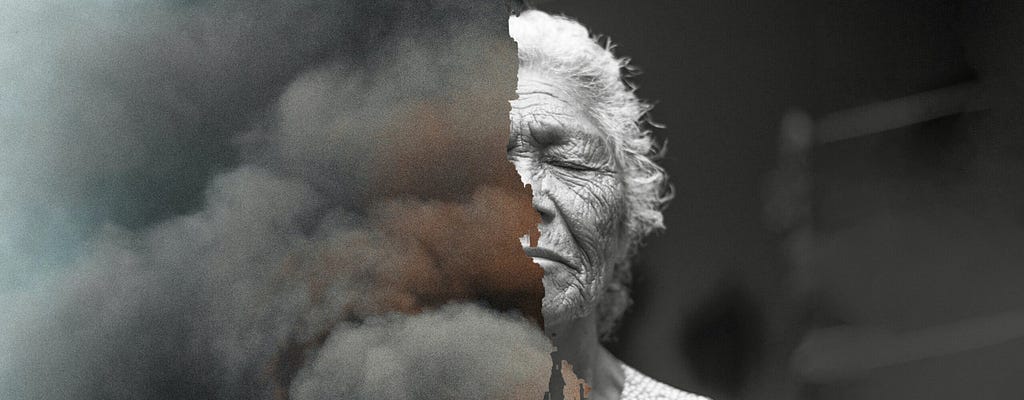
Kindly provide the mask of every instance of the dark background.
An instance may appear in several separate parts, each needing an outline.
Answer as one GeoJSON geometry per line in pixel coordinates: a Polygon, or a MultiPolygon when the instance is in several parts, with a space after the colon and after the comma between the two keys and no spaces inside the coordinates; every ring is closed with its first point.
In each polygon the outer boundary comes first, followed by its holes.
{"type": "Polygon", "coordinates": [[[788,1],[784,2],[553,0],[534,2],[536,8],[575,17],[594,32],[609,36],[643,73],[637,80],[641,97],[657,102],[652,117],[668,127],[657,134],[668,141],[668,156],[663,160],[678,194],[666,213],[667,232],[650,238],[636,265],[635,304],[611,350],[623,360],[662,381],[717,398],[885,399],[922,398],[1021,398],[1024,394],[1024,316],[1024,271],[1021,260],[1024,256],[1024,147],[1021,90],[1024,80],[1024,5],[1011,1],[788,1]],[[797,121],[811,119],[819,143],[795,155],[780,152],[781,121],[787,115],[797,121]],[[829,132],[865,126],[855,137],[831,141],[829,132]],[[923,114],[918,104],[939,104],[944,111],[923,114]],[[878,125],[888,114],[906,122],[878,125]],[[779,224],[773,215],[797,214],[779,224]],[[768,207],[780,195],[782,206],[768,207]],[[873,112],[856,113],[871,104],[873,112]]]}

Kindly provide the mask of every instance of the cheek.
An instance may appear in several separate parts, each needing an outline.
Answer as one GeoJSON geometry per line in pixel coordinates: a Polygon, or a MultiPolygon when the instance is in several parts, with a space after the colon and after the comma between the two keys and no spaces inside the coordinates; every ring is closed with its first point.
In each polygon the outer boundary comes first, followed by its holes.
{"type": "Polygon", "coordinates": [[[622,183],[616,176],[607,175],[595,177],[582,177],[566,182],[563,199],[564,216],[567,224],[582,250],[593,264],[608,264],[614,261],[619,249],[625,240],[625,224],[626,210],[622,183]]]}

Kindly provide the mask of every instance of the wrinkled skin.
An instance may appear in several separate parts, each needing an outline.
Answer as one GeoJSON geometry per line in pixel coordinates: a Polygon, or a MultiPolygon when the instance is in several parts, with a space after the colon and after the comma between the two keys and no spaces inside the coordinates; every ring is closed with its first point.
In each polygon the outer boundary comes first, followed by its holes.
{"type": "Polygon", "coordinates": [[[563,325],[588,315],[592,312],[613,264],[625,258],[627,245],[625,230],[626,208],[623,179],[613,153],[612,143],[606,133],[602,131],[584,104],[573,95],[568,82],[541,72],[520,70],[517,90],[518,98],[511,102],[511,133],[508,149],[508,159],[513,162],[523,181],[532,186],[534,207],[541,214],[540,239],[534,248],[524,243],[524,249],[544,270],[544,288],[543,312],[547,326],[563,325]]]}

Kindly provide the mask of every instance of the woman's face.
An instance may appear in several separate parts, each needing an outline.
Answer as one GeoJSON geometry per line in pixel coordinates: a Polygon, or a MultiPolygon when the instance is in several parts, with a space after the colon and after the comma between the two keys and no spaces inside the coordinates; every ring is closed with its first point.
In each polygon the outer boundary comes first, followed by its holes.
{"type": "Polygon", "coordinates": [[[625,258],[627,246],[626,227],[626,210],[623,181],[607,134],[601,131],[585,105],[574,97],[567,81],[544,74],[520,69],[517,89],[518,99],[511,102],[511,133],[507,156],[514,164],[524,182],[532,186],[534,206],[541,216],[540,239],[535,247],[524,246],[525,250],[544,271],[545,297],[543,303],[544,319],[549,326],[555,326],[590,314],[604,286],[605,279],[613,264],[625,258]]]}

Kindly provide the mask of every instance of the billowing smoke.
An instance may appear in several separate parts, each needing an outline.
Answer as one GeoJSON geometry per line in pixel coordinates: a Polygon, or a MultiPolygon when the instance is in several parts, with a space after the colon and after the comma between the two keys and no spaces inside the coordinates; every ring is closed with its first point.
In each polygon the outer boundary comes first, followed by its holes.
{"type": "Polygon", "coordinates": [[[508,100],[514,95],[516,62],[504,4],[474,1],[281,1],[252,4],[225,0],[190,2],[3,2],[0,29],[12,40],[0,45],[0,132],[5,143],[0,160],[0,267],[7,278],[0,296],[0,398],[105,399],[256,398],[541,398],[548,385],[550,344],[540,330],[541,271],[521,251],[518,237],[537,232],[529,192],[506,159],[508,100]]]}

